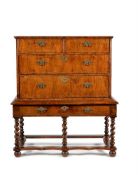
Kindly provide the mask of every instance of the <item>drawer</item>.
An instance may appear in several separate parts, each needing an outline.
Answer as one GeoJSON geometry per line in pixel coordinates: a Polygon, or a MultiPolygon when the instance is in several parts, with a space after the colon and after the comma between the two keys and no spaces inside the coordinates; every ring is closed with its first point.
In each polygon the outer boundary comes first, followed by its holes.
{"type": "Polygon", "coordinates": [[[105,55],[87,55],[89,54],[81,55],[80,54],[74,55],[47,55],[43,54],[37,55],[25,54],[23,54],[18,56],[19,60],[19,68],[20,74],[36,74],[55,73],[108,73],[109,71],[109,55],[103,54],[105,55]]]}
{"type": "Polygon", "coordinates": [[[101,53],[99,52],[108,53],[110,51],[109,42],[110,40],[107,38],[67,38],[65,41],[65,52],[91,52],[89,53],[94,52],[101,53]]]}
{"type": "Polygon", "coordinates": [[[14,116],[105,116],[110,115],[110,107],[105,105],[101,106],[103,105],[95,106],[97,105],[75,106],[68,105],[60,106],[55,106],[51,105],[53,106],[15,106],[14,109],[14,116]]]}
{"type": "Polygon", "coordinates": [[[41,38],[36,38],[32,39],[23,39],[17,40],[18,45],[17,50],[18,48],[17,52],[24,53],[24,52],[27,53],[43,53],[48,52],[46,53],[50,52],[52,53],[57,52],[55,53],[60,52],[64,51],[63,50],[63,44],[62,39],[58,38],[45,38],[47,39],[41,38]]]}
{"type": "Polygon", "coordinates": [[[33,98],[40,99],[55,98],[74,97],[109,97],[108,76],[102,76],[82,75],[43,75],[39,76],[35,75],[24,75],[20,76],[20,98],[24,98],[26,99],[28,98],[33,99],[33,98]]]}

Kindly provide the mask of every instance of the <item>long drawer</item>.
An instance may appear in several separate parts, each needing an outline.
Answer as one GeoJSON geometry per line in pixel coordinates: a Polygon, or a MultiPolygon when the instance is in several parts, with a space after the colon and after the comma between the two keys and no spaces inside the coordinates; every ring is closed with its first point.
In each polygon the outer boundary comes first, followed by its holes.
{"type": "Polygon", "coordinates": [[[74,97],[108,97],[109,95],[109,85],[108,80],[109,82],[109,77],[107,76],[102,76],[96,75],[98,76],[88,75],[21,75],[20,78],[20,98],[26,98],[24,99],[31,98],[29,99],[37,98],[35,99],[55,98],[74,97]]]}
{"type": "Polygon", "coordinates": [[[19,55],[19,68],[20,74],[36,74],[55,73],[108,73],[109,71],[109,55],[106,54],[102,55],[91,55],[87,54],[83,55],[78,54],[76,55],[52,55],[53,54],[48,55],[42,54],[38,55],[26,54],[21,54],[23,55],[19,55]]]}
{"type": "Polygon", "coordinates": [[[104,116],[104,115],[106,116],[110,114],[110,109],[109,105],[95,105],[79,106],[75,105],[75,106],[66,105],[60,106],[61,105],[53,106],[55,105],[49,106],[44,106],[38,105],[40,106],[15,106],[16,110],[13,111],[15,111],[14,116],[20,116],[18,115],[27,116],[104,116]]]}

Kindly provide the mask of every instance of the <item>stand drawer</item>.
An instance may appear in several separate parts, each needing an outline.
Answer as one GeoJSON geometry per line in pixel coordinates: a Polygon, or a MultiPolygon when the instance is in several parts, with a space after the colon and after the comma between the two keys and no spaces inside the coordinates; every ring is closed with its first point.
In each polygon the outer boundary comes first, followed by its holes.
{"type": "Polygon", "coordinates": [[[102,116],[106,115],[105,116],[110,114],[110,108],[109,106],[91,105],[87,106],[80,106],[65,105],[61,106],[14,106],[14,114],[15,118],[17,116],[102,116]]]}

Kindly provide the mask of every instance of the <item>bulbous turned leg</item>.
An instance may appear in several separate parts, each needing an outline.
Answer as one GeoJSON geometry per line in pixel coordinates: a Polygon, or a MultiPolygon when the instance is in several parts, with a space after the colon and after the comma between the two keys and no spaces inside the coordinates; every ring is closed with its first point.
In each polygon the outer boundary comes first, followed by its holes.
{"type": "Polygon", "coordinates": [[[20,139],[21,146],[23,146],[26,140],[25,136],[24,135],[24,118],[22,116],[20,119],[20,137],[21,141],[20,139]]]}
{"type": "Polygon", "coordinates": [[[21,156],[20,147],[20,129],[19,122],[19,118],[15,118],[15,127],[14,125],[15,131],[14,130],[15,136],[15,141],[14,154],[16,157],[20,157],[21,156]]]}
{"type": "Polygon", "coordinates": [[[109,117],[107,117],[109,116],[105,117],[105,123],[104,121],[105,127],[103,140],[106,146],[109,146],[109,117]]]}
{"type": "Polygon", "coordinates": [[[109,155],[112,157],[116,156],[116,152],[115,141],[115,117],[112,116],[111,119],[111,127],[110,134],[111,132],[110,137],[111,137],[110,140],[110,150],[109,155]]]}
{"type": "Polygon", "coordinates": [[[62,125],[62,140],[63,138],[62,143],[62,155],[63,157],[67,157],[68,155],[67,142],[67,117],[62,117],[63,122],[62,125]]]}

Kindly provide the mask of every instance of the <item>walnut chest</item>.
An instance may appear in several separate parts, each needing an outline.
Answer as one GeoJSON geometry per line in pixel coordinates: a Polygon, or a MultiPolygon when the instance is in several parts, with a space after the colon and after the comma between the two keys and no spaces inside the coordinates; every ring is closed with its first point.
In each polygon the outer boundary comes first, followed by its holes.
{"type": "MultiPolygon", "coordinates": [[[[15,120],[15,155],[20,157],[20,150],[32,150],[36,149],[41,150],[53,149],[48,147],[30,147],[24,146],[25,139],[30,137],[37,138],[43,136],[28,136],[24,134],[23,125],[24,117],[37,117],[42,116],[46,117],[51,116],[61,116],[63,120],[62,129],[62,136],[50,136],[53,138],[62,138],[62,147],[55,147],[55,149],[61,150],[64,156],[68,155],[68,150],[76,149],[72,147],[68,147],[67,142],[67,138],[83,138],[88,137],[92,138],[97,136],[76,136],[78,135],[71,136],[67,135],[67,117],[74,116],[72,117],[87,116],[101,116],[105,117],[105,128],[104,135],[99,137],[104,139],[105,146],[101,147],[85,147],[81,149],[101,149],[110,150],[110,155],[114,156],[116,152],[115,141],[114,143],[115,126],[114,128],[116,113],[116,106],[117,102],[111,97],[111,47],[112,37],[108,36],[96,37],[97,36],[89,37],[28,37],[20,36],[16,37],[17,69],[17,98],[12,102],[13,108],[13,116],[15,120]],[[109,117],[111,120],[111,132],[109,136],[108,127],[109,117]]],[[[45,135],[44,138],[51,138],[45,135]]]]}

